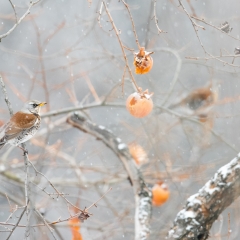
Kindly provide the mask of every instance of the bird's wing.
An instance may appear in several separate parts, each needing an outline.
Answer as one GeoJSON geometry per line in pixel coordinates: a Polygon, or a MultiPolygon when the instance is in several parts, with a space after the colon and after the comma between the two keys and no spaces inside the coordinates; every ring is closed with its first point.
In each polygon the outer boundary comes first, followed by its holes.
{"type": "Polygon", "coordinates": [[[5,130],[7,126],[7,124],[4,124],[4,125],[0,127],[0,140],[3,136],[4,138],[5,132],[5,130]]]}
{"type": "Polygon", "coordinates": [[[25,113],[21,112],[17,112],[12,116],[10,120],[6,125],[5,132],[5,136],[6,140],[9,140],[18,136],[22,131],[22,130],[31,128],[37,120],[38,117],[36,115],[32,114],[25,113]]]}
{"type": "Polygon", "coordinates": [[[0,129],[0,146],[4,146],[2,145],[6,143],[5,135],[5,132],[7,125],[6,123],[5,125],[1,126],[0,129]]]}

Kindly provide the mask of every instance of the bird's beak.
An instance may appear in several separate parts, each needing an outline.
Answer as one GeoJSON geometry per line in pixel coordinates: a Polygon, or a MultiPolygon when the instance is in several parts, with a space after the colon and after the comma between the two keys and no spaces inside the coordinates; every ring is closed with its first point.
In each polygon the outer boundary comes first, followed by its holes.
{"type": "Polygon", "coordinates": [[[148,56],[154,53],[155,52],[146,52],[146,54],[144,55],[148,56]]]}
{"type": "Polygon", "coordinates": [[[48,103],[45,102],[43,102],[39,104],[39,106],[43,106],[48,103]]]}

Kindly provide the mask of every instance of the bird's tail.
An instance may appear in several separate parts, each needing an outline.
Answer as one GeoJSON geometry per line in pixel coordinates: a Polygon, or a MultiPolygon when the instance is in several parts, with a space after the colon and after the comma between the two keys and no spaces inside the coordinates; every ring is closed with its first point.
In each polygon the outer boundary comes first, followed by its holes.
{"type": "Polygon", "coordinates": [[[0,150],[4,147],[6,143],[0,143],[0,150]]]}
{"type": "Polygon", "coordinates": [[[3,137],[4,138],[0,138],[0,150],[4,147],[6,143],[6,139],[3,137]]]}

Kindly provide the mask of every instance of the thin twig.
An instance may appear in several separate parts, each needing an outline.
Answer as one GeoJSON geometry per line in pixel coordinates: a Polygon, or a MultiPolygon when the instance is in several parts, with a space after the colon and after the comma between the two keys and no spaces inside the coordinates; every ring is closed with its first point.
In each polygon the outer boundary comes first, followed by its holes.
{"type": "Polygon", "coordinates": [[[37,214],[42,220],[45,224],[46,227],[48,228],[52,235],[55,240],[57,240],[57,239],[54,234],[53,229],[49,226],[49,222],[48,224],[45,218],[44,218],[38,210],[34,209],[34,210],[37,214]]]}
{"type": "MultiPolygon", "coordinates": [[[[28,149],[27,151],[25,143],[22,143],[21,146],[23,150],[24,154],[24,158],[25,172],[25,179],[24,183],[25,191],[25,201],[26,205],[31,204],[30,199],[30,192],[29,175],[29,164],[30,162],[28,158],[28,149]]],[[[26,211],[27,219],[27,226],[25,230],[25,234],[26,240],[29,233],[30,215],[29,209],[27,207],[26,211]]]]}
{"type": "MultiPolygon", "coordinates": [[[[125,105],[123,104],[105,103],[107,102],[103,101],[100,103],[94,103],[83,106],[75,107],[71,107],[60,110],[55,110],[42,115],[42,118],[54,116],[56,116],[71,112],[83,110],[92,108],[105,107],[125,107],[125,105]]],[[[176,116],[177,117],[191,121],[201,125],[204,125],[198,120],[191,116],[185,116],[180,114],[165,107],[156,105],[155,107],[165,111],[176,116]]],[[[238,151],[234,146],[212,129],[209,129],[212,133],[214,135],[222,141],[228,146],[236,152],[238,152],[238,151]]]]}
{"type": "Polygon", "coordinates": [[[103,2],[101,2],[100,8],[98,13],[99,13],[98,17],[97,18],[98,23],[100,28],[102,28],[101,22],[102,10],[103,6],[103,2]]]}
{"type": "Polygon", "coordinates": [[[27,205],[26,205],[21,214],[19,218],[18,219],[17,223],[16,223],[11,231],[11,232],[7,238],[6,240],[10,239],[10,238],[14,231],[17,227],[23,216],[27,208],[27,205]]]}
{"type": "Polygon", "coordinates": [[[15,19],[16,25],[18,21],[15,7],[12,2],[13,1],[9,0],[10,3],[14,11],[15,17],[15,19]]]}
{"type": "Polygon", "coordinates": [[[113,151],[116,156],[120,159],[124,166],[129,176],[130,183],[133,187],[134,194],[135,200],[135,240],[143,240],[147,239],[149,235],[150,227],[151,206],[152,200],[151,202],[152,195],[145,182],[141,171],[137,168],[135,162],[132,157],[126,144],[123,143],[120,138],[117,137],[110,131],[103,126],[93,123],[80,114],[79,113],[75,113],[67,119],[68,123],[84,132],[92,135],[103,142],[107,147],[113,151]]]}
{"type": "Polygon", "coordinates": [[[13,112],[11,104],[8,98],[8,97],[5,85],[1,75],[0,76],[0,80],[2,88],[2,93],[3,91],[5,101],[7,105],[9,112],[12,117],[13,113],[13,112]]]}
{"type": "Polygon", "coordinates": [[[212,27],[213,28],[214,28],[224,34],[225,34],[230,37],[238,41],[240,41],[240,39],[235,37],[231,35],[227,32],[223,31],[220,27],[217,27],[210,23],[204,20],[203,18],[201,19],[195,16],[192,16],[190,17],[198,21],[205,23],[207,25],[212,27]]]}
{"type": "Polygon", "coordinates": [[[126,67],[125,65],[124,70],[121,83],[120,85],[122,86],[122,94],[124,97],[124,89],[125,75],[126,71],[126,67]]]}
{"type": "Polygon", "coordinates": [[[9,31],[1,35],[0,36],[0,42],[1,40],[1,39],[6,37],[12,33],[15,29],[24,19],[30,12],[30,9],[40,1],[42,0],[38,0],[35,2],[31,1],[27,10],[22,16],[14,25],[9,31]]]}
{"type": "Polygon", "coordinates": [[[10,213],[11,212],[13,211],[13,207],[12,207],[9,199],[6,193],[5,194],[5,195],[7,199],[10,209],[10,213]]]}
{"type": "Polygon", "coordinates": [[[96,205],[106,194],[112,190],[112,187],[110,187],[99,199],[87,208],[84,210],[88,211],[91,207],[96,206],[96,205]]]}
{"type": "Polygon", "coordinates": [[[155,24],[157,28],[158,32],[158,34],[161,33],[168,33],[164,31],[159,28],[157,15],[156,14],[156,2],[158,1],[154,0],[154,4],[153,8],[154,12],[154,17],[153,15],[155,23],[155,24]]]}
{"type": "MultiPolygon", "coordinates": [[[[206,50],[199,36],[198,31],[198,27],[204,30],[206,29],[202,26],[198,24],[194,21],[193,21],[192,17],[188,12],[183,4],[181,0],[178,0],[179,3],[182,8],[188,17],[191,22],[193,27],[198,40],[205,54],[209,56],[211,59],[215,59],[220,62],[223,63],[224,67],[226,65],[234,67],[240,67],[240,65],[235,65],[232,63],[227,62],[222,60],[220,57],[216,57],[214,56],[206,50]]],[[[186,57],[189,59],[193,59],[198,60],[198,56],[197,58],[191,57],[186,57]]],[[[208,58],[205,58],[205,60],[208,60],[208,58]]]]}
{"type": "Polygon", "coordinates": [[[175,57],[177,61],[177,64],[173,79],[172,78],[172,82],[170,84],[169,90],[166,96],[163,100],[161,104],[162,107],[165,103],[166,103],[170,96],[178,80],[181,69],[182,63],[182,61],[177,51],[174,50],[169,48],[158,48],[160,49],[156,49],[155,52],[158,51],[168,52],[172,53],[175,57]]]}
{"type": "MultiPolygon", "coordinates": [[[[29,201],[30,203],[29,196],[29,178],[28,174],[29,174],[28,170],[29,170],[28,166],[29,161],[27,152],[28,152],[26,148],[24,143],[21,144],[21,145],[24,152],[24,156],[25,170],[25,185],[24,183],[25,189],[25,201],[26,209],[25,209],[27,217],[27,222],[29,225],[29,215],[28,208],[27,208],[29,201]]],[[[11,115],[12,117],[13,113],[10,101],[9,101],[7,93],[4,82],[3,81],[1,75],[0,76],[0,81],[2,86],[2,90],[5,98],[5,101],[8,107],[10,115],[11,115]]],[[[27,230],[28,232],[28,228],[26,228],[25,235],[26,236],[28,235],[27,230]]]]}
{"type": "Polygon", "coordinates": [[[120,35],[118,30],[117,27],[116,27],[112,17],[107,7],[107,5],[104,0],[103,3],[103,4],[106,12],[109,18],[116,35],[120,46],[122,51],[126,66],[130,75],[132,81],[135,87],[137,92],[140,92],[140,89],[137,84],[134,78],[130,67],[128,61],[124,48],[124,47],[121,40],[119,35],[120,35]]]}
{"type": "Polygon", "coordinates": [[[135,27],[135,26],[132,15],[129,8],[128,4],[123,0],[121,0],[126,8],[128,12],[129,16],[130,17],[132,26],[133,32],[135,36],[135,40],[137,44],[139,51],[141,48],[141,46],[140,46],[137,34],[135,27]]]}

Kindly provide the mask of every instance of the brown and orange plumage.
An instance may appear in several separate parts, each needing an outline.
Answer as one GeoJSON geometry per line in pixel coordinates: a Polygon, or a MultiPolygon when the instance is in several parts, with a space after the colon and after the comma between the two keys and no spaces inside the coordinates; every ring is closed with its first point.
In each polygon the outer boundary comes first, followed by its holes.
{"type": "Polygon", "coordinates": [[[195,110],[202,106],[211,104],[214,100],[214,96],[212,90],[209,88],[199,88],[190,93],[181,103],[182,104],[187,104],[190,109],[195,110]]]}
{"type": "Polygon", "coordinates": [[[5,145],[8,143],[12,145],[17,146],[22,143],[28,140],[36,133],[40,126],[41,120],[39,113],[40,111],[40,107],[46,104],[45,102],[41,102],[34,100],[33,101],[29,101],[25,106],[25,108],[18,112],[14,114],[8,122],[0,128],[0,149],[5,145]]]}
{"type": "Polygon", "coordinates": [[[187,107],[192,110],[198,112],[202,111],[203,108],[207,108],[212,106],[217,100],[218,96],[217,90],[215,88],[213,91],[212,86],[212,84],[210,84],[206,87],[198,88],[189,93],[188,95],[176,103],[169,106],[169,108],[173,109],[174,108],[183,106],[187,107]]]}
{"type": "Polygon", "coordinates": [[[21,129],[26,129],[30,128],[34,125],[37,120],[38,116],[33,114],[29,114],[21,112],[16,112],[18,113],[14,114],[10,120],[8,125],[5,131],[5,134],[10,136],[11,135],[17,134],[23,130],[21,129]]]}

